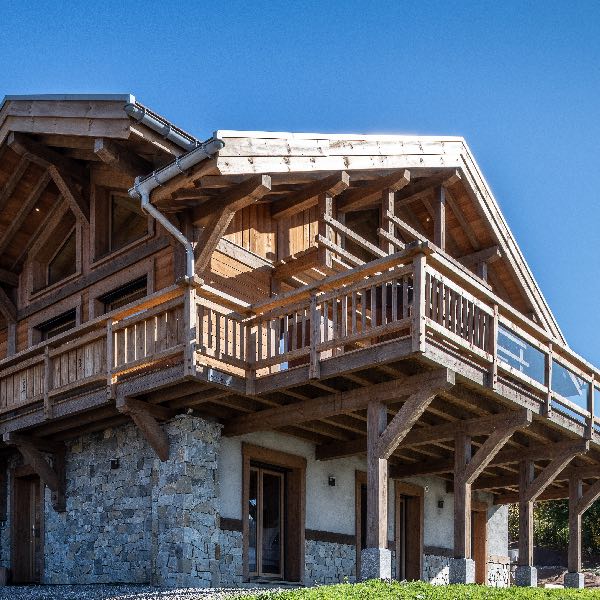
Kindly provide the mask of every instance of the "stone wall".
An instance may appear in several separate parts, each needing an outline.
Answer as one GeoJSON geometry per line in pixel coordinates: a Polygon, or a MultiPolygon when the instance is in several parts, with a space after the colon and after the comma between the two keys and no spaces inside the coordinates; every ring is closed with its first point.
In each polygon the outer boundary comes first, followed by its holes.
{"type": "Polygon", "coordinates": [[[237,586],[243,584],[243,544],[241,531],[221,530],[220,535],[220,541],[218,553],[219,563],[219,576],[220,580],[219,585],[224,586],[237,586]]]}
{"type": "Polygon", "coordinates": [[[442,556],[429,554],[425,554],[423,558],[423,580],[431,583],[435,585],[449,585],[449,569],[451,558],[448,556],[442,556]]]}
{"type": "Polygon", "coordinates": [[[504,588],[510,586],[510,563],[507,556],[505,560],[500,560],[499,558],[491,557],[488,563],[488,579],[487,584],[493,587],[499,587],[504,588]]]}
{"type": "Polygon", "coordinates": [[[45,500],[45,558],[44,581],[48,583],[152,583],[170,586],[209,586],[220,577],[216,551],[219,540],[217,501],[218,494],[217,461],[220,426],[198,418],[179,416],[163,426],[170,440],[170,456],[167,462],[160,462],[135,425],[126,425],[82,437],[69,444],[67,455],[67,503],[65,512],[57,513],[52,509],[48,489],[45,500]]]}
{"type": "Polygon", "coordinates": [[[354,545],[333,542],[306,540],[305,547],[305,585],[342,583],[346,581],[355,583],[356,577],[356,553],[354,545]]]}

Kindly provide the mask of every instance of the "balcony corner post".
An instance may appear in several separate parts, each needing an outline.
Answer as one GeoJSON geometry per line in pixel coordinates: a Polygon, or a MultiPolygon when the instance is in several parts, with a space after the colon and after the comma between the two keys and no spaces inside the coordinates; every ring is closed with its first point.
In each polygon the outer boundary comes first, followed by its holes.
{"type": "Polygon", "coordinates": [[[196,375],[196,344],[198,327],[197,324],[197,296],[195,287],[190,285],[185,288],[184,299],[184,330],[186,333],[184,353],[184,376],[192,377],[196,375]]]}
{"type": "Polygon", "coordinates": [[[111,317],[107,321],[106,355],[107,383],[107,399],[114,399],[115,397],[113,381],[113,370],[115,361],[114,356],[114,344],[113,321],[111,317]]]}
{"type": "Polygon", "coordinates": [[[592,440],[594,432],[595,408],[595,376],[593,373],[588,384],[589,385],[587,403],[587,407],[589,414],[586,420],[586,424],[585,439],[592,440]]]}
{"type": "Polygon", "coordinates": [[[247,365],[245,376],[246,380],[246,393],[249,395],[255,395],[256,369],[256,343],[257,335],[255,326],[249,324],[245,326],[246,337],[245,341],[246,345],[245,352],[245,361],[247,365]]]}
{"type": "Polygon", "coordinates": [[[49,347],[47,344],[44,349],[44,386],[43,391],[44,413],[44,419],[48,420],[52,418],[52,407],[50,395],[50,391],[52,390],[52,374],[50,352],[49,347]]]}
{"type": "Polygon", "coordinates": [[[548,353],[545,358],[546,362],[545,367],[545,384],[547,388],[546,403],[545,401],[544,412],[545,416],[549,418],[552,416],[552,382],[553,360],[553,347],[551,341],[548,344],[548,353]]]}
{"type": "Polygon", "coordinates": [[[320,379],[320,357],[317,348],[320,341],[321,333],[321,317],[318,310],[316,296],[312,295],[310,299],[310,319],[311,325],[310,348],[309,379],[320,379]]]}
{"type": "Polygon", "coordinates": [[[413,352],[425,353],[426,343],[426,313],[425,309],[426,299],[425,287],[426,281],[426,270],[425,272],[426,257],[424,253],[419,253],[413,260],[414,273],[413,278],[413,313],[412,336],[412,348],[413,352]]]}
{"type": "Polygon", "coordinates": [[[499,312],[498,305],[494,304],[493,308],[494,312],[489,333],[488,345],[492,356],[492,362],[489,374],[489,387],[493,390],[497,390],[498,384],[498,341],[499,319],[499,312]]]}

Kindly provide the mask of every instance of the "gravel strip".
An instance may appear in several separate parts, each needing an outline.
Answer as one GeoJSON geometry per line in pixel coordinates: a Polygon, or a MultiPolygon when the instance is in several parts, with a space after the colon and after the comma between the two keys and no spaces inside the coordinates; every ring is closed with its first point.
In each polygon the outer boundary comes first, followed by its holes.
{"type": "Polygon", "coordinates": [[[220,600],[236,598],[253,593],[269,591],[276,591],[274,587],[232,588],[201,588],[167,589],[145,586],[117,585],[41,585],[39,586],[14,586],[0,587],[0,600],[220,600]]]}

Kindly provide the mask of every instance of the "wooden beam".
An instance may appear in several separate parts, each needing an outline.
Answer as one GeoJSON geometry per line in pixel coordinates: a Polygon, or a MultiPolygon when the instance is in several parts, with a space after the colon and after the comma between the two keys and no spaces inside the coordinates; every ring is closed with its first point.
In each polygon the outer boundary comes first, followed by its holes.
{"type": "Polygon", "coordinates": [[[337,207],[338,211],[345,212],[362,208],[380,197],[381,193],[386,189],[392,192],[396,192],[406,186],[410,181],[410,171],[406,170],[399,171],[372,181],[361,187],[353,188],[347,190],[337,199],[337,207]]]}
{"type": "Polygon", "coordinates": [[[446,189],[446,202],[452,212],[462,228],[470,243],[474,250],[479,250],[481,246],[470,223],[465,216],[457,203],[447,188],[446,189]]]}
{"type": "Polygon", "coordinates": [[[12,287],[18,287],[19,279],[19,275],[8,270],[0,268],[0,282],[8,285],[12,287]]]}
{"type": "Polygon", "coordinates": [[[271,178],[267,175],[261,175],[251,178],[236,186],[223,197],[210,203],[206,206],[194,210],[193,220],[195,225],[199,218],[203,218],[208,216],[209,220],[196,247],[197,251],[196,260],[196,269],[200,272],[208,267],[213,252],[219,240],[223,236],[235,214],[240,209],[257,201],[269,192],[271,188],[271,178]]]}
{"type": "Polygon", "coordinates": [[[458,170],[446,172],[430,177],[418,180],[403,189],[396,194],[396,206],[402,206],[423,198],[423,195],[430,194],[434,188],[441,186],[451,186],[462,178],[458,170]]]}
{"type": "Polygon", "coordinates": [[[123,398],[117,398],[117,408],[121,413],[129,415],[144,436],[147,441],[154,450],[161,461],[167,461],[169,456],[169,441],[166,435],[157,422],[156,418],[159,414],[161,418],[168,418],[172,411],[159,406],[149,404],[135,399],[125,397],[123,398]]]}
{"type": "Polygon", "coordinates": [[[45,172],[40,178],[30,194],[20,206],[18,211],[3,234],[0,238],[0,254],[4,251],[13,237],[21,227],[27,217],[36,204],[49,183],[51,178],[49,173],[45,172]]]}
{"type": "Polygon", "coordinates": [[[503,257],[499,247],[496,245],[462,256],[457,260],[465,266],[469,267],[481,262],[491,263],[503,257]]]}
{"type": "Polygon", "coordinates": [[[16,323],[17,319],[17,309],[15,305],[9,297],[3,288],[0,285],[0,313],[2,313],[8,323],[16,323]]]}
{"type": "Polygon", "coordinates": [[[373,244],[328,214],[324,214],[322,218],[325,223],[330,225],[332,229],[342,234],[346,239],[350,239],[358,245],[377,257],[383,257],[389,254],[373,244]]]}
{"type": "Polygon", "coordinates": [[[16,167],[12,172],[8,180],[0,191],[0,211],[3,211],[8,202],[30,163],[26,157],[21,157],[21,159],[16,167]]]}
{"type": "Polygon", "coordinates": [[[576,510],[581,514],[587,511],[591,506],[600,496],[600,481],[596,481],[596,482],[588,487],[581,495],[576,506],[576,510]]]}
{"type": "Polygon", "coordinates": [[[86,180],[84,168],[76,161],[65,156],[32,139],[21,133],[11,132],[6,139],[6,142],[13,151],[45,169],[47,169],[53,166],[62,171],[69,174],[69,176],[76,179],[81,183],[85,183],[86,180]]]}
{"type": "MultiPolygon", "coordinates": [[[[472,436],[489,435],[495,431],[504,428],[506,424],[514,419],[518,419],[524,428],[530,420],[530,411],[523,410],[451,422],[435,426],[429,426],[411,430],[398,445],[397,450],[417,447],[428,444],[453,440],[457,432],[462,431],[472,436]]],[[[346,442],[337,442],[318,446],[315,451],[316,460],[328,460],[360,454],[366,452],[366,437],[346,442]]]]}
{"type": "Polygon", "coordinates": [[[48,172],[61,194],[67,201],[73,212],[78,218],[89,225],[90,221],[90,212],[89,203],[77,187],[70,178],[54,166],[49,166],[48,172]]]}
{"type": "Polygon", "coordinates": [[[442,382],[435,382],[423,385],[422,389],[408,397],[407,399],[381,435],[377,447],[380,458],[388,459],[410,431],[414,425],[422,415],[436,396],[440,391],[453,387],[454,383],[454,378],[452,377],[442,382]]]}
{"type": "MultiPolygon", "coordinates": [[[[496,455],[488,466],[499,466],[519,462],[526,458],[530,460],[542,460],[564,455],[566,453],[575,456],[587,451],[587,442],[583,440],[577,442],[569,441],[550,444],[504,450],[496,455]]],[[[399,478],[412,476],[440,474],[452,472],[454,464],[450,459],[441,459],[443,460],[427,461],[394,467],[394,476],[399,478]]]]}
{"type": "Polygon", "coordinates": [[[419,391],[423,385],[437,385],[441,387],[447,382],[454,383],[454,373],[447,369],[440,369],[414,375],[402,380],[395,380],[371,386],[333,394],[291,404],[264,410],[234,418],[225,423],[223,435],[232,436],[258,431],[270,430],[300,424],[308,421],[322,419],[366,409],[370,401],[389,402],[398,400],[405,396],[409,396],[419,391]]]}
{"type": "Polygon", "coordinates": [[[301,189],[287,195],[282,199],[273,202],[271,206],[271,217],[275,219],[281,219],[300,212],[317,204],[319,195],[326,194],[333,198],[348,188],[350,184],[350,178],[347,172],[343,171],[307,185],[301,189]]]}
{"type": "Polygon", "coordinates": [[[148,162],[132,152],[126,150],[110,139],[102,138],[96,138],[94,141],[94,152],[103,162],[133,178],[145,175],[152,171],[152,165],[148,162]]]}
{"type": "MultiPolygon", "coordinates": [[[[564,499],[568,499],[569,495],[568,487],[558,487],[547,490],[538,497],[538,502],[543,501],[564,499]]],[[[494,505],[518,504],[520,500],[520,496],[518,492],[508,492],[495,496],[494,501],[494,505]]]]}

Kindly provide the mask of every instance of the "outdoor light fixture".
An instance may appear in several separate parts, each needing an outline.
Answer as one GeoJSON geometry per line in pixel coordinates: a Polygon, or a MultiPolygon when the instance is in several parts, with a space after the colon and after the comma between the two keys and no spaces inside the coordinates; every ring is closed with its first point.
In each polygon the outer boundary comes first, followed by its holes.
{"type": "Polygon", "coordinates": [[[328,478],[328,485],[332,487],[333,487],[336,485],[336,481],[335,477],[330,475],[328,478]]]}
{"type": "Polygon", "coordinates": [[[443,509],[444,507],[444,501],[443,499],[439,499],[437,505],[439,509],[443,509]]]}
{"type": "Polygon", "coordinates": [[[114,459],[111,459],[110,463],[110,467],[112,471],[113,470],[119,469],[120,465],[120,462],[118,458],[114,459]]]}

